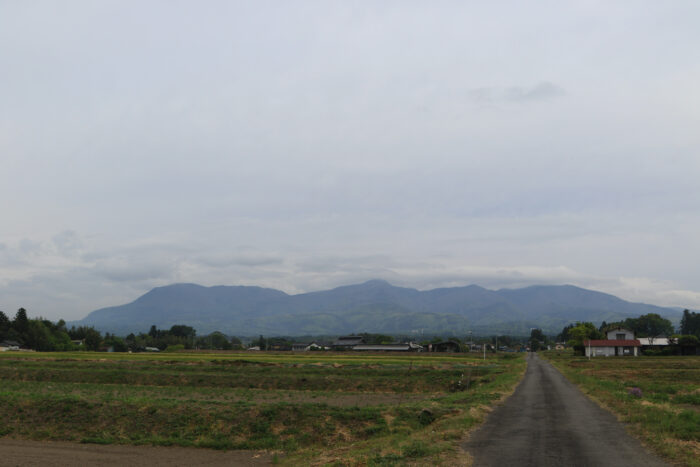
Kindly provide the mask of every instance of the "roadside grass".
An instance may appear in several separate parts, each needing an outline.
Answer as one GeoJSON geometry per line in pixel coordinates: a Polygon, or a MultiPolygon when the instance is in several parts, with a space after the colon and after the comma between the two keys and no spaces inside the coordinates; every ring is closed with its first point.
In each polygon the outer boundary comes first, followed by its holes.
{"type": "Polygon", "coordinates": [[[249,354],[212,354],[142,355],[89,353],[0,355],[0,419],[4,420],[1,436],[108,444],[136,444],[192,446],[219,449],[255,449],[272,451],[281,465],[459,465],[458,446],[468,430],[481,421],[487,408],[515,387],[525,370],[525,359],[520,355],[490,356],[485,362],[476,355],[348,355],[343,353],[314,355],[260,353],[249,359],[249,354]]]}
{"type": "Polygon", "coordinates": [[[571,353],[550,351],[541,354],[551,362],[570,380],[579,386],[586,394],[617,415],[620,420],[628,424],[629,430],[653,450],[669,460],[686,466],[700,467],[700,357],[695,356],[661,357],[615,357],[586,359],[582,357],[574,357],[571,353]]]}

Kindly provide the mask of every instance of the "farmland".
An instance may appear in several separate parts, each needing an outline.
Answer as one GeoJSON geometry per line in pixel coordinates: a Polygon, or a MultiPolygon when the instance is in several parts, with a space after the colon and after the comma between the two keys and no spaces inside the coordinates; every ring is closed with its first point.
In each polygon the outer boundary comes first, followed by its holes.
{"type": "Polygon", "coordinates": [[[490,355],[485,362],[479,355],[456,354],[430,355],[379,355],[312,352],[301,354],[282,353],[156,354],[114,354],[81,352],[77,353],[5,353],[0,355],[0,435],[10,438],[69,441],[86,443],[198,447],[228,450],[245,449],[269,451],[280,464],[395,465],[426,463],[452,465],[465,461],[458,451],[459,442],[468,430],[482,420],[489,406],[513,390],[526,367],[523,357],[515,354],[490,355]]]}
{"type": "Polygon", "coordinates": [[[618,416],[620,420],[628,424],[628,429],[659,454],[676,463],[692,466],[700,466],[700,389],[700,357],[654,357],[594,358],[590,361],[582,357],[573,357],[569,352],[544,352],[545,356],[571,381],[578,385],[585,393],[618,416]]]}

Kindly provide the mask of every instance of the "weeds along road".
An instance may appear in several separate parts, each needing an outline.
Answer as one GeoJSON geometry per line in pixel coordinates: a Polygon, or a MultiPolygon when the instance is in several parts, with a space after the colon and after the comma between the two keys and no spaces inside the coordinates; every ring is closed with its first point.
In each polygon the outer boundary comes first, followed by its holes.
{"type": "Polygon", "coordinates": [[[550,364],[533,353],[528,355],[528,367],[524,378],[512,396],[490,414],[484,425],[475,431],[463,446],[473,457],[475,467],[504,466],[612,466],[619,467],[664,466],[668,465],[645,450],[639,442],[626,433],[623,426],[613,415],[597,406],[550,364]]]}

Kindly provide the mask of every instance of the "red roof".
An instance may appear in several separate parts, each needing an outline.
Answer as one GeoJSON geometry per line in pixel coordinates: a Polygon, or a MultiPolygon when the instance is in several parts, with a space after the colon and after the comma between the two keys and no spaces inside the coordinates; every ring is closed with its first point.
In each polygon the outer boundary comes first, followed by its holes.
{"type": "Polygon", "coordinates": [[[584,346],[597,347],[618,347],[622,346],[629,347],[640,347],[641,345],[639,340],[633,339],[635,340],[598,340],[584,341],[584,346]]]}

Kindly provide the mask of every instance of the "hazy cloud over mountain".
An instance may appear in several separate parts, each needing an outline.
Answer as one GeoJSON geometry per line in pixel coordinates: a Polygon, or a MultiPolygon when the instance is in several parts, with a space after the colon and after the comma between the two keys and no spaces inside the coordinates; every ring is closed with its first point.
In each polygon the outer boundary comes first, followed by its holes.
{"type": "Polygon", "coordinates": [[[95,308],[131,301],[152,287],[176,282],[261,285],[296,293],[377,278],[422,289],[477,283],[487,287],[569,283],[660,305],[700,307],[699,243],[700,107],[700,5],[693,1],[490,3],[454,2],[208,2],[204,5],[155,1],[136,3],[73,1],[63,2],[4,2],[0,9],[0,187],[0,309],[10,313],[24,305],[32,316],[79,318],[95,308]]]}

